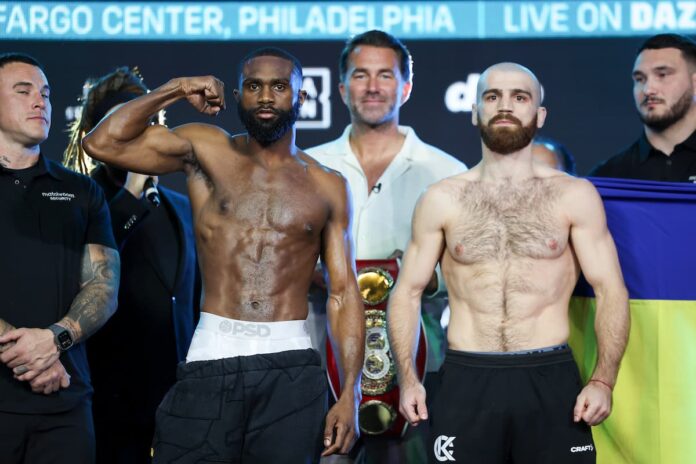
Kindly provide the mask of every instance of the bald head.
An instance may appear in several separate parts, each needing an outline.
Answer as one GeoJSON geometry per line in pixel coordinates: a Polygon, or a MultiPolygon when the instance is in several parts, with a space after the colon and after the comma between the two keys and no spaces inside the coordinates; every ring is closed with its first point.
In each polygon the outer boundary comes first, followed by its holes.
{"type": "Polygon", "coordinates": [[[502,62],[491,66],[484,71],[480,77],[477,86],[477,104],[480,104],[482,96],[485,92],[495,89],[501,90],[504,88],[518,88],[523,91],[529,92],[536,106],[540,106],[543,100],[543,92],[540,84],[537,78],[532,71],[525,67],[516,63],[506,62],[502,62]]]}

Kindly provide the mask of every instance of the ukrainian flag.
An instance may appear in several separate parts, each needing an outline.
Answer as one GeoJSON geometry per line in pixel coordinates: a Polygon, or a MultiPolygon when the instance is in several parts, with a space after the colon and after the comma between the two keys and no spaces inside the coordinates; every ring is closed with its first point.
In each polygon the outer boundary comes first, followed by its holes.
{"type": "MultiPolygon", "coordinates": [[[[591,179],[603,198],[609,227],[617,247],[624,278],[630,297],[631,325],[629,341],[621,366],[613,397],[613,413],[604,423],[593,429],[599,464],[696,464],[696,186],[689,184],[666,183],[611,179],[591,179]]],[[[588,379],[594,367],[596,358],[596,343],[593,327],[596,301],[586,283],[580,282],[570,304],[571,342],[583,378],[588,379]]]]}

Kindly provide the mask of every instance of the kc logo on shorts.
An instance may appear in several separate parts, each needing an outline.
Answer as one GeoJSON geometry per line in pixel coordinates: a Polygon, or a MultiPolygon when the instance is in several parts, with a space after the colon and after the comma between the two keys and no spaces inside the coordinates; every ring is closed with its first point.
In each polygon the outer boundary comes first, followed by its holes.
{"type": "Polygon", "coordinates": [[[450,461],[455,461],[453,454],[454,453],[453,446],[453,442],[456,437],[448,437],[443,435],[439,435],[435,441],[434,446],[434,454],[437,460],[441,462],[450,461]]]}

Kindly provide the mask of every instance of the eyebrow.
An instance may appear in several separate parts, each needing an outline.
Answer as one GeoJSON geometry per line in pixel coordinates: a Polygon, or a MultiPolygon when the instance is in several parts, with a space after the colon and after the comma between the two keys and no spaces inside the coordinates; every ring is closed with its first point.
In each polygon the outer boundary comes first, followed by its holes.
{"type": "MultiPolygon", "coordinates": [[[[363,67],[364,68],[354,68],[351,74],[359,73],[357,72],[369,73],[368,69],[363,67]]],[[[387,72],[393,74],[394,74],[394,70],[390,68],[381,68],[377,70],[377,73],[382,73],[387,72]]]]}
{"type": "Polygon", "coordinates": [[[286,78],[274,78],[268,79],[264,81],[264,80],[258,77],[248,77],[243,80],[243,84],[252,83],[260,83],[264,82],[277,83],[290,83],[291,81],[290,79],[286,78]]]}
{"type": "MultiPolygon", "coordinates": [[[[19,82],[18,82],[13,85],[13,89],[19,87],[33,87],[34,85],[33,83],[25,81],[21,81],[19,82]]],[[[49,93],[51,90],[49,85],[45,85],[40,89],[43,90],[47,90],[49,93]]]]}
{"type": "MultiPolygon", "coordinates": [[[[649,69],[648,72],[673,72],[675,69],[675,67],[667,65],[661,65],[649,69]]],[[[645,74],[646,73],[640,70],[636,70],[632,72],[632,76],[644,76],[645,74]]]]}
{"type": "MultiPolygon", "coordinates": [[[[511,93],[514,94],[523,94],[528,96],[533,99],[533,94],[529,91],[528,90],[515,88],[516,89],[511,89],[511,93]]],[[[502,90],[498,89],[488,89],[482,93],[482,97],[483,96],[490,94],[498,95],[498,96],[502,95],[502,90]]]]}

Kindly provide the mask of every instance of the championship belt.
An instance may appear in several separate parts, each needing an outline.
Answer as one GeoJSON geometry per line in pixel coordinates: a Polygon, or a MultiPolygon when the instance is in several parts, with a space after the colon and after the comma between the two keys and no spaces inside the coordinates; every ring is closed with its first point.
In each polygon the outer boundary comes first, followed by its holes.
{"type": "MultiPolygon", "coordinates": [[[[365,352],[361,383],[362,399],[359,409],[359,425],[362,432],[369,435],[380,435],[392,437],[401,437],[406,430],[407,422],[399,411],[399,391],[396,374],[396,365],[390,349],[390,345],[387,334],[387,321],[386,314],[388,299],[398,277],[399,267],[395,259],[387,260],[356,260],[358,286],[365,308],[365,323],[366,327],[365,352]]],[[[332,392],[336,400],[340,395],[340,380],[337,365],[330,340],[327,338],[326,346],[327,354],[327,371],[332,392]]],[[[418,347],[416,355],[416,370],[421,382],[424,376],[427,348],[423,325],[421,320],[418,347]]]]}

